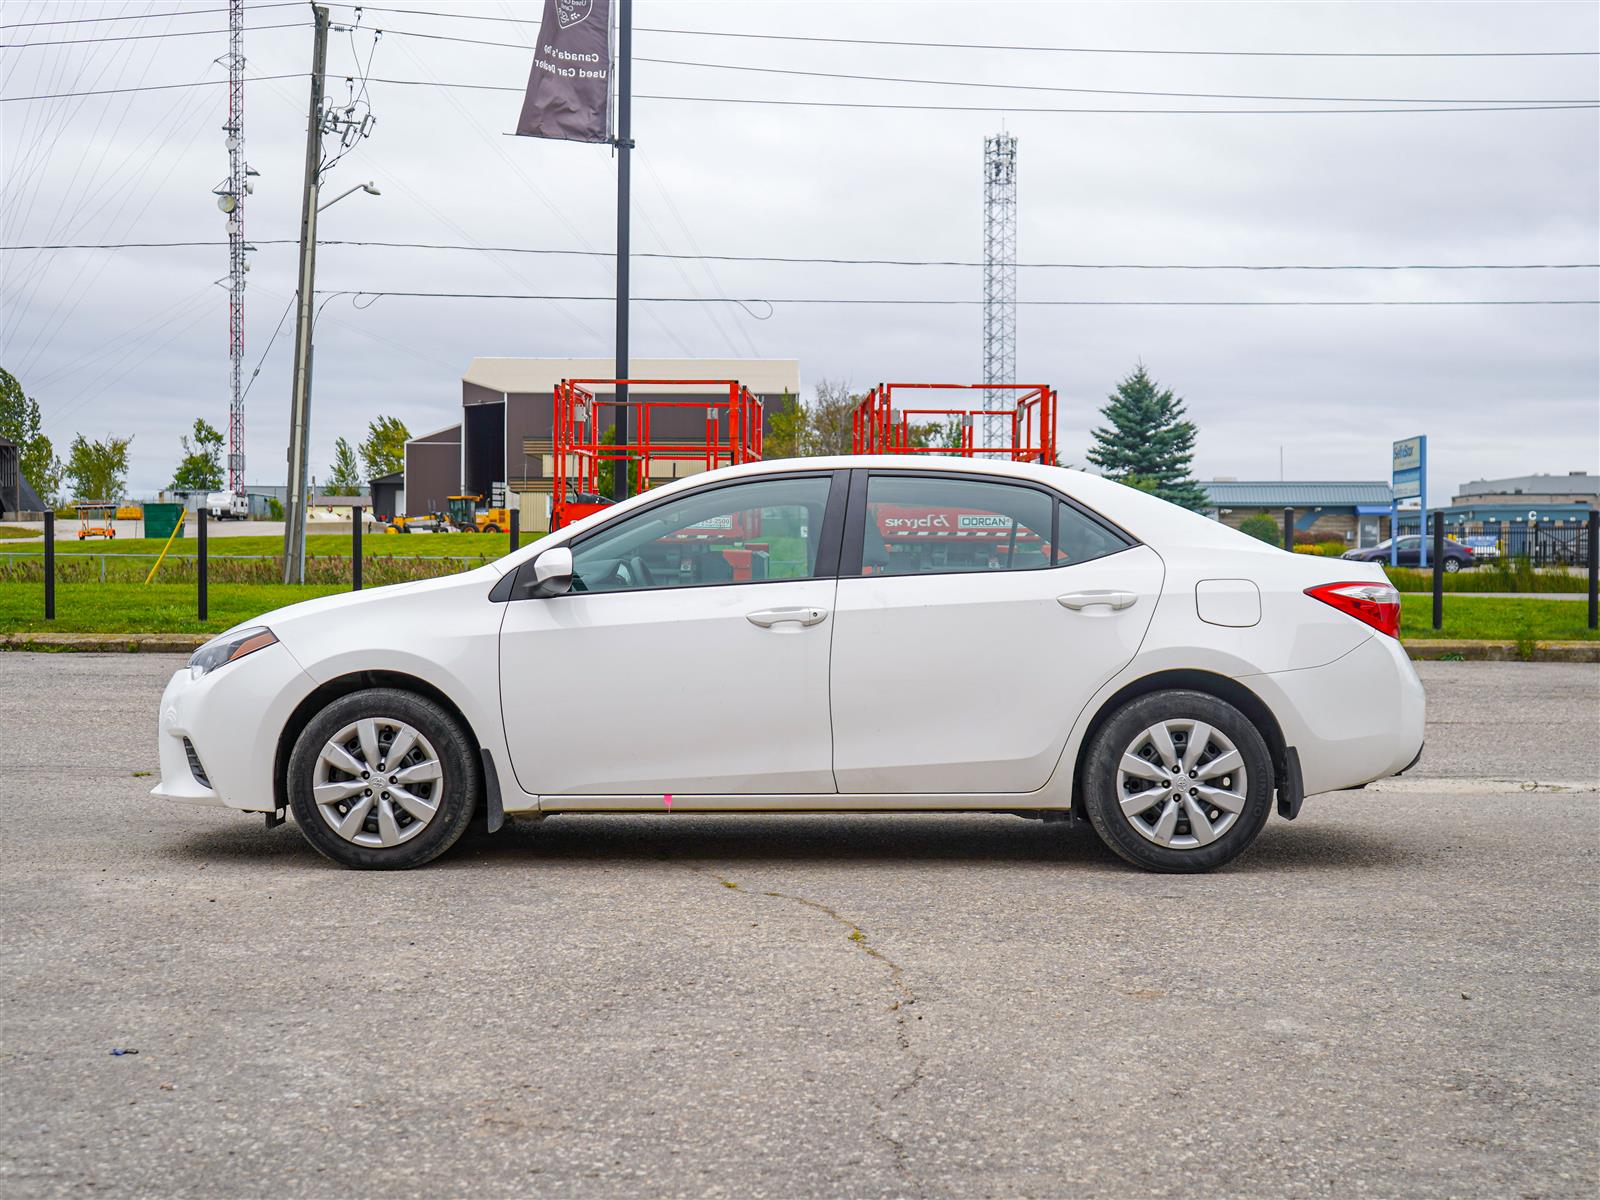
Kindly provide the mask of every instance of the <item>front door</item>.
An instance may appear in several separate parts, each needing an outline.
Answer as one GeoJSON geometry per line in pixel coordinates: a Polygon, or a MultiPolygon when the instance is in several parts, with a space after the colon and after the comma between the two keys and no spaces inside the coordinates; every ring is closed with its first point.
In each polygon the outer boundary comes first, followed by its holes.
{"type": "Polygon", "coordinates": [[[841,794],[1025,793],[1042,787],[1051,775],[1073,723],[1092,695],[1132,658],[1152,617],[1164,569],[1157,554],[1041,487],[983,477],[873,471],[858,482],[847,522],[836,607],[831,682],[835,776],[841,794]]]}
{"type": "MultiPolygon", "coordinates": [[[[508,602],[500,640],[501,698],[514,771],[522,789],[543,796],[636,797],[638,806],[693,808],[710,796],[833,792],[828,659],[836,581],[825,535],[833,475],[819,473],[761,478],[693,490],[622,517],[575,541],[573,591],[562,596],[508,602]]],[[[845,479],[840,476],[831,553],[835,559],[845,479]]]]}

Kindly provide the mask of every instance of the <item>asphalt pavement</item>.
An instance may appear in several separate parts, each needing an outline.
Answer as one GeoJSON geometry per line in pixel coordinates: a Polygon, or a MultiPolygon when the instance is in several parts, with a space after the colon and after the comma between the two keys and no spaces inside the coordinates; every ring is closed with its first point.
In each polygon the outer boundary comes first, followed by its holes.
{"type": "Polygon", "coordinates": [[[1430,694],[1429,748],[1416,773],[1383,788],[1311,798],[1295,823],[1273,820],[1247,857],[1208,877],[1161,877],[1127,869],[1084,830],[1000,816],[562,816],[477,834],[432,867],[404,874],[346,873],[314,854],[291,825],[268,832],[260,819],[151,801],[156,700],[177,659],[156,655],[0,654],[0,774],[7,798],[0,896],[0,1187],[6,1195],[313,1196],[1466,1196],[1593,1197],[1600,1188],[1600,888],[1600,665],[1419,663],[1430,694]]]}

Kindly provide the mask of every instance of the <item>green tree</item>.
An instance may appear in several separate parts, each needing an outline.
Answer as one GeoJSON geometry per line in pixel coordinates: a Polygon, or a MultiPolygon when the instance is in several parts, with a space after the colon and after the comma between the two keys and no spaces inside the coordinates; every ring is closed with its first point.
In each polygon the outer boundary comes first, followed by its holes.
{"type": "Polygon", "coordinates": [[[1238,528],[1241,532],[1274,546],[1281,545],[1281,538],[1277,523],[1271,518],[1262,514],[1257,514],[1244,520],[1238,528]]]}
{"type": "Polygon", "coordinates": [[[397,418],[381,416],[369,423],[368,432],[358,451],[368,480],[404,470],[404,446],[410,435],[406,425],[397,418]]]}
{"type": "Polygon", "coordinates": [[[191,444],[188,435],[181,438],[183,455],[175,471],[170,487],[176,491],[192,493],[218,491],[223,487],[224,480],[221,462],[224,436],[202,419],[196,419],[193,430],[195,441],[191,444]]]}
{"type": "Polygon", "coordinates": [[[1118,386],[1101,412],[1109,425],[1092,430],[1094,442],[1087,454],[1088,460],[1116,480],[1127,481],[1134,477],[1160,498],[1196,511],[1208,506],[1208,496],[1190,472],[1197,426],[1185,418],[1184,402],[1152,380],[1141,362],[1118,386]]]}
{"type": "Polygon", "coordinates": [[[132,439],[109,436],[103,441],[90,441],[80,434],[73,439],[64,473],[72,483],[75,495],[79,499],[112,501],[122,499],[127,468],[127,451],[132,439]]]}
{"type": "Polygon", "coordinates": [[[853,413],[864,396],[851,392],[846,382],[820,380],[816,386],[813,401],[804,404],[786,393],[772,417],[764,445],[765,456],[769,458],[806,457],[848,454],[853,451],[853,413]]]}
{"type": "Polygon", "coordinates": [[[335,444],[335,453],[324,488],[329,495],[356,495],[360,493],[361,479],[355,452],[346,438],[338,437],[335,444]]]}
{"type": "Polygon", "coordinates": [[[51,440],[42,433],[42,418],[38,402],[26,396],[18,380],[6,370],[0,367],[0,436],[18,444],[21,474],[47,504],[59,493],[63,472],[62,462],[55,456],[51,440]]]}

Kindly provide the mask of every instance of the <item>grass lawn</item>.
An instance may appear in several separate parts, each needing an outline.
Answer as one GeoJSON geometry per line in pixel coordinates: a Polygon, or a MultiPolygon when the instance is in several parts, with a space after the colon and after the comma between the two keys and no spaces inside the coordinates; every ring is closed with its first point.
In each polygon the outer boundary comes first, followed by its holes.
{"type": "Polygon", "coordinates": [[[0,541],[11,540],[18,540],[34,538],[42,538],[42,531],[16,526],[0,524],[0,541]]]}
{"type": "MultiPolygon", "coordinates": [[[[196,619],[196,592],[193,582],[76,582],[58,583],[56,594],[57,620],[43,621],[43,586],[41,582],[15,581],[0,585],[0,633],[55,631],[123,633],[219,631],[281,605],[349,589],[340,583],[295,585],[247,583],[213,583],[209,590],[210,619],[202,626],[196,619]]],[[[1501,599],[1452,594],[1445,599],[1445,627],[1436,634],[1431,627],[1431,596],[1405,595],[1403,599],[1402,636],[1406,638],[1440,638],[1515,641],[1520,638],[1547,641],[1595,639],[1598,635],[1586,628],[1586,604],[1535,599],[1501,599]]]]}
{"type": "MultiPolygon", "coordinates": [[[[401,535],[366,533],[363,538],[363,557],[394,556],[430,557],[457,556],[496,558],[509,552],[509,534],[442,533],[401,535]]],[[[58,558],[73,554],[160,555],[167,539],[94,539],[57,543],[58,558]]],[[[208,538],[208,557],[232,555],[270,556],[283,554],[282,536],[237,535],[208,538]]],[[[348,533],[307,533],[306,555],[350,558],[352,538],[348,533]]],[[[192,557],[197,553],[193,528],[173,541],[168,556],[192,557]]],[[[42,554],[42,540],[26,546],[4,547],[9,550],[42,554]]],[[[526,545],[540,535],[524,533],[521,544],[526,545]]]]}
{"type": "Polygon", "coordinates": [[[1513,641],[1530,638],[1537,641],[1588,640],[1600,638],[1600,633],[1587,629],[1587,605],[1581,602],[1546,600],[1534,598],[1489,598],[1458,593],[1445,595],[1443,628],[1437,632],[1432,629],[1432,598],[1428,595],[1402,594],[1402,638],[1430,639],[1437,638],[1513,641]]]}

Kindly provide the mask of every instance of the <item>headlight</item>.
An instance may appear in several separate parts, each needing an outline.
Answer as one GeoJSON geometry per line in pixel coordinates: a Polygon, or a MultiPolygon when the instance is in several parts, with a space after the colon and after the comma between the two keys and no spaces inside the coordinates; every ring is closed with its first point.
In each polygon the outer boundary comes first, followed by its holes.
{"type": "Polygon", "coordinates": [[[188,663],[192,679],[198,679],[221,666],[276,643],[277,639],[269,628],[258,626],[239,629],[222,635],[205,644],[193,653],[188,663]]]}

